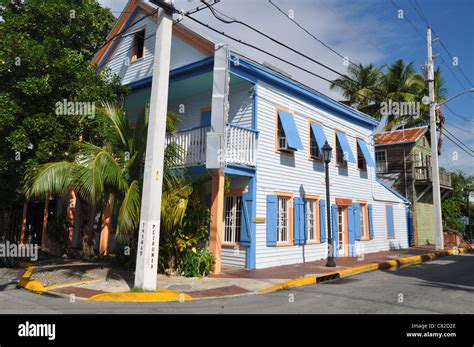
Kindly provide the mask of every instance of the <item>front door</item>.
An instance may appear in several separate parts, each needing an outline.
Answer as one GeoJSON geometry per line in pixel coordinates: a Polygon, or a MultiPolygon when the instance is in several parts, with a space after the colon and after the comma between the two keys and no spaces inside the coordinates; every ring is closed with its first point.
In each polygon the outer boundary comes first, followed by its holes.
{"type": "Polygon", "coordinates": [[[348,256],[347,248],[348,242],[348,223],[347,212],[348,210],[346,206],[338,206],[338,245],[337,256],[339,257],[348,256]]]}

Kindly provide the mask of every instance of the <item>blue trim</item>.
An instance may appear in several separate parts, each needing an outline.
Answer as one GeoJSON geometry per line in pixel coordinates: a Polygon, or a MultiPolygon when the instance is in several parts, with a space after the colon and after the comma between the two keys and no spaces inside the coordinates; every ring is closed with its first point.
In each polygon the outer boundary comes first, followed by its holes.
{"type": "Polygon", "coordinates": [[[254,63],[248,61],[239,56],[239,64],[235,65],[233,62],[236,56],[231,54],[230,60],[231,72],[241,77],[250,81],[255,82],[259,79],[263,80],[286,91],[286,92],[318,107],[331,114],[335,113],[339,116],[359,125],[361,125],[369,129],[373,129],[379,122],[372,118],[362,114],[336,101],[332,100],[328,97],[321,94],[286,77],[254,63]]]}
{"type": "MultiPolygon", "coordinates": [[[[170,71],[169,79],[170,83],[189,78],[205,73],[211,72],[213,68],[214,58],[213,56],[194,62],[187,65],[176,68],[170,71]]],[[[126,85],[133,90],[150,87],[152,82],[152,76],[139,80],[130,83],[126,85]]]]}
{"type": "Polygon", "coordinates": [[[381,180],[380,179],[376,179],[377,182],[379,183],[388,190],[399,198],[403,200],[405,203],[410,204],[411,204],[409,200],[399,193],[392,188],[390,187],[381,180]]]}
{"type": "MultiPolygon", "coordinates": [[[[101,69],[106,61],[107,61],[109,56],[114,52],[115,48],[119,43],[122,39],[122,38],[125,33],[126,32],[124,32],[115,39],[112,44],[108,49],[107,52],[101,60],[98,65],[98,69],[101,69]]],[[[140,7],[137,6],[134,10],[129,18],[122,28],[128,28],[132,23],[132,21],[136,15],[140,10],[140,7]]]]}
{"type": "Polygon", "coordinates": [[[190,176],[191,175],[200,175],[208,172],[205,166],[206,165],[196,165],[194,166],[188,166],[184,168],[190,176]]]}
{"type": "Polygon", "coordinates": [[[230,174],[248,177],[254,177],[255,173],[255,168],[253,167],[243,166],[235,164],[230,164],[224,168],[224,173],[226,174],[230,174]]]}
{"type": "Polygon", "coordinates": [[[367,165],[371,167],[375,167],[375,164],[373,159],[367,146],[367,143],[363,140],[359,138],[357,138],[357,143],[359,146],[362,152],[365,159],[367,165]]]}
{"type": "Polygon", "coordinates": [[[352,163],[356,163],[354,156],[352,152],[347,138],[345,134],[339,131],[336,131],[336,135],[340,145],[345,155],[347,152],[347,160],[352,163]]]}
{"type": "Polygon", "coordinates": [[[258,118],[257,120],[258,112],[258,82],[256,83],[254,83],[254,91],[252,105],[252,126],[257,132],[257,138],[258,136],[258,118]]]}
{"type": "Polygon", "coordinates": [[[282,110],[278,110],[278,116],[284,131],[287,143],[288,148],[295,150],[302,150],[304,149],[299,135],[293,115],[287,112],[282,110]]]}
{"type": "Polygon", "coordinates": [[[248,186],[248,190],[247,194],[251,194],[252,198],[252,207],[250,224],[251,226],[250,235],[251,239],[250,245],[247,249],[246,256],[246,269],[256,269],[256,226],[253,219],[256,215],[256,174],[254,173],[253,177],[250,178],[248,186]]]}

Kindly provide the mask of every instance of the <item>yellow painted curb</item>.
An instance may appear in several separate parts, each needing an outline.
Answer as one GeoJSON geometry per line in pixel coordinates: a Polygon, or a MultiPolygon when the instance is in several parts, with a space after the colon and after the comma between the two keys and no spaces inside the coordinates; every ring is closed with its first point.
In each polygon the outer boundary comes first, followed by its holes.
{"type": "Polygon", "coordinates": [[[30,279],[32,275],[34,270],[34,266],[29,266],[18,283],[18,285],[28,290],[36,292],[45,292],[57,288],[61,287],[81,284],[95,282],[99,281],[98,279],[92,280],[88,280],[73,282],[68,282],[46,286],[45,286],[40,282],[36,280],[32,280],[30,279]]]}
{"type": "Polygon", "coordinates": [[[291,280],[259,290],[259,293],[268,293],[306,285],[318,283],[318,279],[325,277],[330,277],[336,275],[341,278],[369,271],[395,269],[404,266],[414,265],[422,262],[431,260],[444,255],[456,255],[462,253],[466,253],[472,251],[466,248],[458,248],[460,249],[445,250],[419,255],[407,257],[395,260],[391,260],[379,263],[374,263],[361,266],[315,276],[304,277],[291,280]]]}
{"type": "Polygon", "coordinates": [[[194,299],[190,295],[169,290],[163,290],[165,291],[153,292],[143,292],[139,293],[127,292],[116,292],[110,293],[98,294],[87,299],[87,301],[101,301],[124,302],[157,302],[180,301],[189,301],[194,299]]]}

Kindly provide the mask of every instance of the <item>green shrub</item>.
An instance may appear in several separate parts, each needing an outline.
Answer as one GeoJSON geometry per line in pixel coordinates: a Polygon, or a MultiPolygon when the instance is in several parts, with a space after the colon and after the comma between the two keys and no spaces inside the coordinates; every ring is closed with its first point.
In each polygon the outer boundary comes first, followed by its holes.
{"type": "Polygon", "coordinates": [[[194,248],[185,254],[182,260],[182,275],[189,277],[199,277],[208,275],[213,272],[215,261],[214,256],[212,255],[207,247],[197,250],[194,248]]]}
{"type": "Polygon", "coordinates": [[[58,256],[67,253],[68,247],[68,234],[69,222],[65,219],[58,217],[56,217],[51,219],[48,223],[46,230],[47,242],[47,246],[51,254],[58,255],[58,256]]]}

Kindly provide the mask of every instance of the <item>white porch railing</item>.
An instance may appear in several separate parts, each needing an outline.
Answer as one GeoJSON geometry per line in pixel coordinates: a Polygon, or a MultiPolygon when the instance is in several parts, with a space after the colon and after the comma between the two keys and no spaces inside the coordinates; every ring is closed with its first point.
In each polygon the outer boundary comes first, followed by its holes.
{"type": "Polygon", "coordinates": [[[245,128],[227,125],[226,130],[226,147],[225,154],[227,163],[233,163],[242,164],[250,166],[256,166],[257,134],[256,132],[245,128]]]}
{"type": "Polygon", "coordinates": [[[206,158],[206,135],[209,128],[205,127],[197,128],[186,131],[182,131],[174,133],[167,133],[165,143],[166,147],[169,143],[174,143],[179,146],[179,158],[177,161],[177,165],[183,166],[187,166],[205,164],[206,158]]]}
{"type": "MultiPolygon", "coordinates": [[[[177,165],[182,166],[201,165],[206,163],[206,138],[209,127],[203,127],[172,133],[168,133],[166,136],[165,146],[173,142],[180,147],[179,156],[177,161],[177,165]]],[[[256,166],[257,142],[257,132],[249,129],[230,125],[226,126],[226,141],[225,158],[227,163],[241,164],[251,166],[256,166]]]]}

